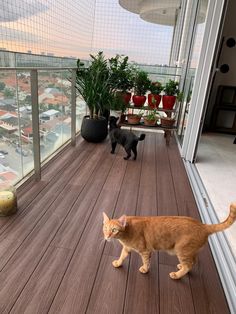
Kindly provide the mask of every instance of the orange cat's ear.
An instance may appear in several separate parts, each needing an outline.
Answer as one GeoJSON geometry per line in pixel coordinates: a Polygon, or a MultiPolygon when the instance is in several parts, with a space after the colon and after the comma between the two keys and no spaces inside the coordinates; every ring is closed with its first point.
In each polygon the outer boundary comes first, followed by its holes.
{"type": "Polygon", "coordinates": [[[109,217],[103,212],[103,223],[107,223],[109,221],[109,217]]]}
{"type": "Polygon", "coordinates": [[[118,220],[122,227],[125,227],[126,225],[126,215],[122,215],[118,220]]]}

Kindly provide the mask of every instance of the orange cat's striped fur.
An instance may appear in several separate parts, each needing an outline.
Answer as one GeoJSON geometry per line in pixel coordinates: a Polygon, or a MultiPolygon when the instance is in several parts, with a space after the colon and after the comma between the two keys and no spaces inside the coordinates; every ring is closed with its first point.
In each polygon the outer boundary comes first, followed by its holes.
{"type": "Polygon", "coordinates": [[[179,260],[179,264],[177,265],[178,271],[169,274],[172,279],[178,279],[182,277],[190,271],[196,259],[198,251],[207,241],[209,235],[224,230],[232,225],[236,219],[236,203],[230,204],[230,212],[228,218],[222,223],[210,225],[202,223],[190,217],[172,216],[146,217],[127,216],[123,215],[118,219],[109,219],[107,215],[103,213],[104,222],[103,228],[104,238],[109,241],[114,238],[119,240],[123,247],[121,254],[118,260],[113,261],[113,266],[117,267],[121,266],[124,260],[132,250],[138,252],[141,256],[143,264],[139,269],[141,273],[147,273],[149,269],[151,253],[156,250],[164,250],[171,254],[175,254],[179,260]]]}

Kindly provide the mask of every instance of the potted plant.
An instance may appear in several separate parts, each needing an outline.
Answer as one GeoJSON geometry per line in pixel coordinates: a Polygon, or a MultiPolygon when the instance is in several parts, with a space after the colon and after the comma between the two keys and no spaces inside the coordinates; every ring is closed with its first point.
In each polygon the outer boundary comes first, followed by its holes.
{"type": "Polygon", "coordinates": [[[143,116],[143,120],[145,125],[150,126],[156,126],[159,115],[157,113],[155,109],[153,110],[149,110],[147,115],[143,116]]]}
{"type": "Polygon", "coordinates": [[[132,98],[133,102],[135,107],[142,107],[144,104],[146,100],[146,96],[145,95],[148,90],[149,90],[151,82],[148,77],[148,73],[142,70],[137,69],[134,78],[134,94],[132,98]]]}
{"type": "Polygon", "coordinates": [[[108,65],[107,61],[104,57],[103,52],[100,52],[96,55],[90,55],[91,61],[87,68],[78,58],[77,65],[76,88],[80,96],[83,98],[87,105],[89,110],[89,115],[85,116],[83,119],[81,127],[81,134],[84,139],[90,142],[99,142],[105,139],[108,133],[107,120],[104,116],[106,111],[108,110],[113,97],[111,89],[110,74],[108,65]]]}
{"type": "Polygon", "coordinates": [[[125,104],[128,105],[131,98],[131,89],[133,88],[133,84],[134,68],[128,61],[128,56],[123,56],[118,54],[114,57],[109,59],[109,64],[111,75],[111,81],[116,91],[116,94],[120,94],[125,104]]]}
{"type": "Polygon", "coordinates": [[[148,104],[150,108],[155,109],[153,108],[158,108],[159,105],[161,100],[161,96],[160,93],[162,92],[163,88],[162,84],[160,82],[156,81],[157,82],[151,82],[149,89],[150,93],[148,95],[148,104]]]}
{"type": "Polygon", "coordinates": [[[169,80],[165,85],[163,90],[165,94],[162,97],[163,109],[165,109],[172,110],[175,104],[176,98],[180,92],[178,87],[179,85],[179,83],[173,80],[169,80]]]}
{"type": "Polygon", "coordinates": [[[141,109],[138,113],[127,114],[127,120],[128,124],[140,124],[140,120],[141,120],[143,113],[141,109]]]}

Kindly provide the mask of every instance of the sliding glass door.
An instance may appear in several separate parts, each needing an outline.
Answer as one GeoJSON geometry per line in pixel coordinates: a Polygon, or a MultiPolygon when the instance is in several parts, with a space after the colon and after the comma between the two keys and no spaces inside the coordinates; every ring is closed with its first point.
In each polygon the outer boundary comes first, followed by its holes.
{"type": "Polygon", "coordinates": [[[178,138],[181,147],[184,140],[187,122],[188,120],[190,107],[194,105],[192,102],[192,92],[195,85],[195,77],[199,62],[201,50],[202,46],[206,23],[206,19],[208,4],[208,0],[200,0],[198,1],[189,1],[188,6],[188,14],[190,18],[189,25],[189,30],[188,35],[186,39],[187,43],[186,48],[184,61],[184,65],[182,71],[182,78],[180,87],[182,94],[179,105],[179,111],[178,138]]]}

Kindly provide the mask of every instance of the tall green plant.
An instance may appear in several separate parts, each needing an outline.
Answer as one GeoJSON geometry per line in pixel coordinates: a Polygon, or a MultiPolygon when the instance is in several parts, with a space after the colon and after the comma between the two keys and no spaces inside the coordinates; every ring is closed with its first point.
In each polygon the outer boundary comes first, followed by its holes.
{"type": "Polygon", "coordinates": [[[99,116],[103,115],[105,110],[109,108],[111,102],[113,97],[111,90],[111,86],[110,73],[108,63],[103,54],[103,52],[100,52],[96,55],[90,55],[91,59],[89,66],[87,68],[78,58],[77,65],[76,88],[78,92],[82,97],[86,103],[89,109],[90,114],[90,118],[96,118],[99,116]]]}

